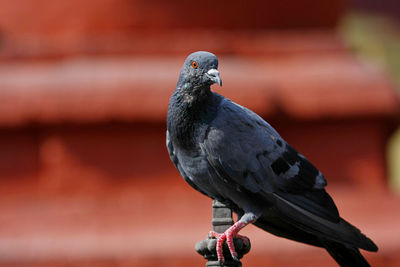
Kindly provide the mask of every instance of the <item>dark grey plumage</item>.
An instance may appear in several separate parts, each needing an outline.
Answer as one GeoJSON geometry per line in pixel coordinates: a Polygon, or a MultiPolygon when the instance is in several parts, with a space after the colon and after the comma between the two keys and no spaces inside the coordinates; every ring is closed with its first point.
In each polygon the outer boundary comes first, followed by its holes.
{"type": "Polygon", "coordinates": [[[196,52],[188,56],[182,68],[176,88],[170,100],[167,119],[167,146],[171,159],[184,179],[194,188],[204,194],[227,204],[236,212],[245,224],[252,222],[257,226],[278,236],[325,248],[341,266],[370,266],[359,252],[359,248],[371,251],[377,251],[376,245],[356,228],[341,218],[333,201],[325,190],[326,182],[324,177],[307,159],[288,144],[271,126],[255,113],[210,90],[211,83],[221,83],[218,71],[218,61],[214,54],[206,52],[196,52]]]}

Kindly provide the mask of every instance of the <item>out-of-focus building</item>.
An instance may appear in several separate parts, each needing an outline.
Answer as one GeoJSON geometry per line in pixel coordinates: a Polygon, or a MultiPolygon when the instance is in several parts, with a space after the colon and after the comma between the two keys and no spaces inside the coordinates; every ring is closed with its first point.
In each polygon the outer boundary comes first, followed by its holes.
{"type": "MultiPolygon", "coordinates": [[[[188,53],[199,50],[211,51],[219,57],[223,87],[214,90],[255,111],[268,120],[286,140],[299,150],[325,174],[329,182],[328,191],[332,194],[344,216],[376,241],[381,250],[378,254],[369,253],[365,256],[376,266],[395,266],[400,263],[400,245],[398,224],[400,220],[399,201],[387,191],[386,143],[398,121],[399,105],[390,77],[375,66],[360,62],[346,46],[335,29],[346,9],[346,2],[340,0],[318,1],[192,1],[86,0],[56,1],[0,0],[0,266],[202,266],[206,262],[194,251],[194,244],[205,237],[210,227],[211,202],[185,184],[170,161],[165,146],[165,123],[168,100],[175,86],[181,66],[188,53]]],[[[337,266],[327,253],[319,249],[276,238],[253,227],[242,231],[250,236],[253,248],[243,261],[244,266],[337,266]]]]}

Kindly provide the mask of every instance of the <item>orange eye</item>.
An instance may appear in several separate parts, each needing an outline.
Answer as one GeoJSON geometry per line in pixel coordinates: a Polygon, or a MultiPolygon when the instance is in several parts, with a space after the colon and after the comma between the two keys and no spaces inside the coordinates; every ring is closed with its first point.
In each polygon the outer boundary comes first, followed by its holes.
{"type": "Polygon", "coordinates": [[[193,61],[192,64],[191,64],[194,69],[197,69],[198,67],[198,63],[195,61],[193,61]]]}

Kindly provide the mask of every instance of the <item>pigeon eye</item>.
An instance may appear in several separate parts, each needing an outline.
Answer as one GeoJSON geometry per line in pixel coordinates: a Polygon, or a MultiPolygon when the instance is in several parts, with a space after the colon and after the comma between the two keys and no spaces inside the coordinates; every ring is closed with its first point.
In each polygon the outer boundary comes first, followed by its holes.
{"type": "Polygon", "coordinates": [[[198,67],[198,63],[195,61],[194,60],[191,64],[194,69],[197,69],[198,67]]]}

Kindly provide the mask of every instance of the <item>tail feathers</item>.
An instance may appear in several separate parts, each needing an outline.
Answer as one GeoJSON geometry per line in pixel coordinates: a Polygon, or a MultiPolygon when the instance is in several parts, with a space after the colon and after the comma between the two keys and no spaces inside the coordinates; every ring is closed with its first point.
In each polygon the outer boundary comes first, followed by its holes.
{"type": "Polygon", "coordinates": [[[370,265],[364,257],[363,257],[358,248],[350,246],[335,242],[326,241],[322,243],[326,249],[329,253],[341,267],[369,267],[370,265]]]}
{"type": "Polygon", "coordinates": [[[354,233],[357,237],[357,240],[355,244],[353,245],[355,246],[362,249],[369,251],[376,252],[378,251],[378,248],[376,244],[369,238],[365,235],[357,228],[349,223],[343,219],[341,219],[341,223],[342,223],[349,228],[352,228],[354,232],[354,233]]]}

